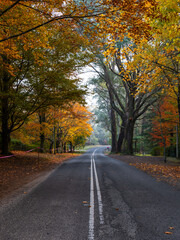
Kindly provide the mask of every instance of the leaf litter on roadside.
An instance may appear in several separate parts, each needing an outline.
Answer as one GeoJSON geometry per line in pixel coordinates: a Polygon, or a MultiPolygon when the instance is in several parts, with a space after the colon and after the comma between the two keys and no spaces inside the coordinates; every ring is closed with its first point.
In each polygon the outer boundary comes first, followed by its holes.
{"type": "Polygon", "coordinates": [[[55,154],[57,155],[46,153],[40,153],[34,152],[28,153],[21,151],[13,151],[14,157],[6,159],[1,159],[0,164],[0,196],[3,197],[7,195],[16,189],[20,188],[22,186],[30,181],[31,181],[42,172],[50,170],[54,168],[67,159],[76,156],[78,156],[78,154],[69,153],[61,154],[55,154]]]}
{"type": "Polygon", "coordinates": [[[180,166],[176,166],[160,164],[140,163],[130,163],[130,165],[134,166],[139,169],[144,171],[156,178],[159,181],[163,180],[167,182],[172,183],[172,184],[177,182],[180,178],[180,166]]]}

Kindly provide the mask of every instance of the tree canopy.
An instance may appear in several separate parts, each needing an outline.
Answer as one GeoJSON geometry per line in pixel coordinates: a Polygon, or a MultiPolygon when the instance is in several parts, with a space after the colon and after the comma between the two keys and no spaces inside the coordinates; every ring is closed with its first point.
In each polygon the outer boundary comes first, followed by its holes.
{"type": "MultiPolygon", "coordinates": [[[[179,117],[180,110],[179,39],[179,0],[142,0],[138,1],[110,0],[97,1],[87,0],[69,0],[65,1],[53,0],[36,1],[32,0],[0,0],[0,68],[1,118],[2,151],[7,154],[11,133],[21,127],[32,114],[38,114],[40,122],[44,122],[47,109],[56,107],[64,111],[69,105],[84,102],[85,89],[80,88],[80,82],[77,75],[79,69],[90,63],[93,68],[99,76],[94,82],[101,99],[104,98],[107,103],[106,116],[102,117],[111,123],[107,125],[113,137],[116,149],[126,149],[128,153],[133,153],[133,142],[136,125],[152,110],[152,106],[158,104],[158,99],[167,99],[170,106],[170,99],[175,99],[179,117]]],[[[43,133],[41,136],[43,141],[43,133]]]]}

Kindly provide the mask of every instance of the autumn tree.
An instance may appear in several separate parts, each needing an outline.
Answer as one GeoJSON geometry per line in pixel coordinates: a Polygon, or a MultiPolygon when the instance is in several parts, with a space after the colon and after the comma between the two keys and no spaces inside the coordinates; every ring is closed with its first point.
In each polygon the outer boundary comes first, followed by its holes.
{"type": "Polygon", "coordinates": [[[107,87],[102,76],[102,70],[99,65],[95,64],[97,65],[91,65],[92,67],[98,75],[92,79],[91,78],[90,84],[92,84],[94,94],[96,94],[97,102],[97,106],[94,110],[95,118],[96,122],[103,128],[111,133],[111,150],[112,152],[116,152],[117,148],[117,123],[115,110],[112,107],[110,103],[110,99],[107,87]]]}
{"type": "Polygon", "coordinates": [[[176,96],[177,103],[179,115],[180,117],[180,71],[179,62],[180,50],[179,45],[180,47],[179,38],[180,40],[179,23],[180,18],[179,15],[179,1],[177,0],[170,1],[168,0],[163,1],[159,0],[156,7],[154,11],[155,14],[146,19],[151,27],[151,38],[149,39],[141,38],[137,47],[136,58],[136,64],[141,64],[147,67],[147,71],[153,72],[153,77],[151,82],[149,82],[149,88],[153,89],[158,84],[164,92],[170,96],[176,96]]]}
{"type": "MultiPolygon", "coordinates": [[[[180,106],[179,101],[179,30],[179,6],[177,0],[171,1],[159,1],[138,1],[137,5],[130,1],[126,2],[118,1],[107,1],[111,6],[111,10],[116,12],[116,15],[107,17],[104,14],[104,22],[102,16],[96,20],[97,25],[95,29],[102,29],[98,33],[98,37],[93,41],[98,45],[106,48],[105,55],[109,63],[116,64],[115,68],[103,63],[105,67],[102,72],[101,77],[105,78],[106,72],[106,80],[109,96],[115,96],[110,100],[113,102],[112,106],[121,117],[123,124],[121,130],[120,144],[117,146],[123,146],[124,149],[130,149],[125,152],[132,153],[132,144],[133,130],[135,122],[148,108],[155,100],[154,95],[159,91],[163,91],[168,88],[172,90],[171,94],[176,94],[178,106],[180,106]],[[117,86],[112,81],[108,74],[109,69],[121,78],[126,93],[124,99],[126,107],[124,109],[123,101],[119,98],[116,90],[117,86]],[[123,42],[126,36],[131,40],[132,44],[128,44],[126,47],[118,46],[118,42],[123,42]]],[[[88,38],[92,39],[93,35],[88,34],[88,38]]]]}
{"type": "Polygon", "coordinates": [[[154,107],[155,116],[152,120],[153,128],[152,127],[152,132],[150,133],[152,137],[160,146],[164,148],[164,160],[166,163],[166,148],[170,146],[171,145],[175,145],[175,143],[173,143],[173,139],[176,138],[176,129],[178,122],[178,110],[176,102],[172,98],[168,97],[164,97],[161,101],[158,101],[154,107]]]}
{"type": "MultiPolygon", "coordinates": [[[[78,34],[77,19],[93,17],[102,13],[102,8],[91,7],[91,12],[82,2],[77,7],[75,1],[58,1],[60,0],[43,1],[43,5],[40,1],[14,1],[8,0],[6,1],[0,1],[0,18],[1,22],[0,39],[1,97],[2,141],[2,153],[8,154],[8,146],[11,132],[21,126],[28,116],[39,109],[44,107],[52,102],[54,96],[58,96],[58,91],[62,90],[62,86],[56,86],[58,80],[67,79],[66,84],[74,93],[75,98],[80,94],[75,85],[76,80],[68,81],[67,76],[69,72],[72,73],[74,69],[79,67],[80,56],[76,53],[79,48],[79,44],[83,46],[82,42],[82,37],[78,34]],[[55,55],[54,46],[54,41],[56,41],[55,45],[57,45],[57,38],[61,38],[61,52],[65,52],[64,57],[55,55]],[[57,65],[52,65],[52,56],[54,53],[54,57],[61,57],[57,65]],[[71,42],[71,49],[68,45],[66,35],[70,36],[71,42]],[[18,110],[18,114],[14,114],[15,110],[14,105],[18,110]],[[51,54],[51,64],[47,60],[51,54]],[[60,32],[59,36],[55,36],[55,32],[60,32]],[[72,54],[76,60],[76,65],[72,58],[72,54]],[[67,64],[63,64],[64,59],[67,64]],[[51,93],[47,90],[51,88],[51,93]],[[60,66],[61,71],[58,70],[60,66]],[[58,79],[57,81],[53,80],[58,79]]],[[[69,97],[66,91],[64,100],[68,99],[69,97]]]]}
{"type": "MultiPolygon", "coordinates": [[[[96,63],[92,64],[91,65],[95,72],[96,73],[98,74],[96,78],[92,79],[90,83],[94,85],[94,91],[97,95],[98,100],[97,102],[98,108],[95,112],[98,122],[101,123],[102,127],[103,127],[111,133],[111,151],[113,152],[117,152],[117,144],[118,146],[117,139],[118,134],[117,131],[119,130],[118,125],[119,122],[116,120],[119,120],[117,116],[118,116],[114,108],[113,107],[114,97],[107,85],[107,78],[111,79],[116,86],[117,87],[118,83],[117,76],[113,74],[105,63],[105,60],[103,56],[103,55],[98,54],[100,55],[97,55],[97,59],[96,63]]],[[[117,91],[119,95],[120,93],[120,89],[122,88],[117,88],[117,91]]]]}
{"type": "MultiPolygon", "coordinates": [[[[114,120],[115,118],[115,111],[121,118],[122,122],[120,135],[119,133],[118,151],[123,151],[127,153],[133,153],[133,133],[135,122],[148,108],[155,100],[151,100],[158,88],[147,93],[148,86],[144,84],[142,79],[146,78],[146,82],[150,81],[151,75],[151,71],[148,75],[140,65],[136,67],[131,64],[134,60],[134,47],[138,42],[139,36],[149,39],[151,35],[150,32],[151,28],[149,24],[145,19],[151,16],[154,16],[154,10],[157,4],[153,1],[141,1],[134,5],[134,2],[114,1],[104,1],[104,4],[107,4],[111,12],[117,14],[106,16],[105,14],[95,19],[96,24],[95,29],[98,33],[94,39],[93,27],[87,33],[88,40],[92,42],[95,49],[92,46],[93,51],[97,57],[101,67],[100,71],[96,69],[95,70],[106,83],[111,109],[111,115],[112,129],[114,137],[111,139],[116,139],[116,125],[114,120]],[[120,93],[117,89],[118,83],[113,82],[116,77],[111,77],[111,71],[113,70],[114,75],[118,76],[123,86],[125,94],[120,93]],[[142,80],[140,84],[144,86],[144,95],[142,92],[139,97],[137,95],[140,79],[142,80]],[[103,50],[105,55],[107,62],[97,55],[101,55],[103,50]],[[125,46],[121,46],[125,39],[129,41],[125,46]],[[118,94],[122,95],[121,98],[118,94]]],[[[113,149],[117,148],[114,140],[113,149]]]]}
{"type": "Polygon", "coordinates": [[[133,60],[133,56],[128,48],[132,47],[132,42],[127,39],[124,39],[124,42],[117,42],[116,51],[110,60],[109,54],[107,57],[109,57],[108,62],[102,56],[98,57],[97,55],[97,61],[100,67],[101,68],[95,68],[95,70],[99,75],[101,79],[103,79],[106,84],[110,101],[111,107],[114,109],[121,119],[121,123],[117,146],[117,151],[120,152],[122,151],[126,153],[133,154],[133,139],[134,127],[136,122],[138,118],[144,114],[147,110],[156,100],[156,93],[160,89],[156,88],[151,91],[148,90],[148,86],[144,88],[144,92],[138,93],[139,83],[143,79],[147,82],[151,80],[151,74],[147,75],[143,67],[137,65],[136,67],[132,66],[133,60]]]}
{"type": "MultiPolygon", "coordinates": [[[[36,113],[30,117],[30,121],[26,124],[24,126],[21,131],[26,133],[24,134],[31,137],[31,141],[37,142],[43,131],[44,136],[44,140],[46,143],[46,147],[49,146],[49,151],[52,152],[58,151],[62,152],[66,152],[67,146],[69,147],[72,152],[76,146],[85,144],[86,139],[90,136],[93,129],[89,123],[89,121],[92,115],[86,108],[78,103],[72,103],[68,105],[64,109],[51,107],[44,113],[45,119],[43,123],[39,121],[38,113],[36,113]]],[[[40,141],[41,143],[41,138],[40,141]]],[[[44,144],[43,147],[44,149],[44,144]]]]}
{"type": "Polygon", "coordinates": [[[1,23],[0,38],[1,84],[1,111],[2,125],[3,153],[7,153],[10,132],[9,122],[10,118],[10,108],[6,108],[12,100],[10,96],[14,96],[14,88],[19,89],[19,83],[23,83],[24,85],[21,84],[21,94],[20,101],[25,106],[19,108],[19,113],[33,113],[37,108],[32,110],[37,102],[42,108],[47,99],[49,100],[48,94],[49,82],[45,88],[42,88],[43,77],[33,78],[32,72],[36,72],[37,69],[44,64],[46,53],[53,52],[51,43],[49,39],[54,33],[50,30],[54,29],[59,32],[70,28],[74,32],[80,32],[89,36],[93,43],[100,39],[104,38],[108,39],[110,46],[109,48],[112,53],[114,49],[114,41],[122,35],[122,39],[127,31],[130,37],[133,37],[136,41],[140,35],[142,36],[149,37],[150,24],[144,18],[152,16],[156,3],[152,0],[146,0],[138,1],[135,5],[133,0],[127,3],[123,1],[116,1],[106,0],[102,2],[96,1],[58,1],[60,0],[43,1],[43,5],[40,1],[14,1],[8,0],[4,1],[0,0],[0,15],[1,23]],[[38,97],[41,92],[45,93],[44,97],[40,101],[38,97]],[[28,69],[31,64],[35,66],[31,73],[28,69]],[[31,105],[26,104],[24,97],[29,101],[33,101],[31,105]],[[24,79],[31,79],[32,85],[24,79]],[[13,85],[16,78],[19,82],[13,85]],[[26,106],[29,108],[21,111],[26,106]],[[80,31],[82,24],[84,29],[80,31]],[[31,93],[31,96],[27,96],[27,93],[31,93]],[[26,71],[25,77],[22,77],[26,71]],[[27,55],[28,60],[24,56],[27,55]],[[96,37],[98,32],[98,39],[96,37]]]}
{"type": "Polygon", "coordinates": [[[9,67],[5,66],[5,62],[2,60],[1,83],[1,98],[2,108],[1,112],[2,126],[2,152],[7,155],[8,151],[8,147],[10,139],[10,133],[16,130],[22,126],[29,116],[38,110],[40,114],[40,121],[44,120],[42,115],[45,108],[51,105],[62,105],[68,101],[82,101],[84,93],[84,91],[78,88],[77,83],[79,81],[74,74],[78,69],[86,64],[88,60],[87,54],[82,50],[83,40],[81,36],[79,36],[77,32],[73,32],[70,25],[67,25],[66,32],[62,30],[61,33],[52,30],[53,35],[49,36],[48,43],[48,47],[44,48],[36,46],[36,49],[27,50],[21,41],[16,43],[19,47],[19,53],[22,56],[18,59],[13,59],[9,60],[9,67]],[[67,32],[70,38],[68,39],[64,37],[67,32]],[[10,67],[13,67],[12,72],[10,72],[10,67]],[[38,55],[38,61],[35,55],[38,55]]]}

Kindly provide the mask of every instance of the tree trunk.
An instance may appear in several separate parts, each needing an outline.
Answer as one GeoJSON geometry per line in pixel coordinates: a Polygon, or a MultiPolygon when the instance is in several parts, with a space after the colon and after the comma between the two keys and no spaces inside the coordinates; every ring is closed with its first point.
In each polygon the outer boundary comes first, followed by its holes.
{"type": "Polygon", "coordinates": [[[116,152],[117,150],[117,133],[116,120],[116,116],[115,111],[112,106],[114,102],[114,97],[111,89],[108,83],[109,81],[109,76],[107,71],[105,71],[106,81],[106,85],[108,90],[110,103],[110,112],[111,110],[110,114],[111,128],[111,135],[112,139],[111,146],[112,144],[111,148],[111,152],[116,152]]]}
{"type": "Polygon", "coordinates": [[[9,96],[8,98],[9,90],[9,85],[10,77],[5,67],[6,64],[8,64],[8,62],[7,58],[2,56],[4,63],[2,75],[2,91],[3,95],[1,99],[1,109],[2,123],[1,128],[2,136],[1,134],[2,140],[2,154],[5,155],[9,154],[10,133],[10,130],[8,125],[9,115],[9,108],[8,110],[9,104],[9,96]]]}
{"type": "Polygon", "coordinates": [[[125,128],[125,125],[123,120],[121,126],[121,127],[118,139],[117,146],[117,153],[120,153],[122,150],[122,146],[124,138],[124,136],[125,130],[124,132],[125,128]]]}
{"type": "Polygon", "coordinates": [[[64,143],[64,145],[63,150],[64,148],[64,152],[65,154],[67,150],[66,149],[66,143],[64,143]]]}
{"type": "Polygon", "coordinates": [[[54,145],[53,141],[51,141],[49,149],[49,153],[53,154],[51,153],[53,153],[52,148],[53,150],[53,143],[54,145]]]}
{"type": "Polygon", "coordinates": [[[61,136],[60,133],[59,127],[58,125],[57,132],[56,143],[56,147],[57,153],[59,153],[60,143],[61,136]]]}
{"type": "Polygon", "coordinates": [[[74,151],[73,150],[73,146],[71,141],[70,143],[70,152],[74,151]]]}
{"type": "Polygon", "coordinates": [[[167,162],[166,155],[166,140],[167,139],[163,138],[164,152],[163,150],[164,162],[166,163],[167,162]]]}
{"type": "Polygon", "coordinates": [[[58,140],[56,140],[56,152],[59,153],[60,143],[60,141],[58,140]]]}
{"type": "Polygon", "coordinates": [[[179,158],[179,133],[180,119],[180,84],[178,81],[178,94],[177,98],[178,110],[178,114],[179,118],[178,121],[179,119],[177,126],[176,133],[177,131],[176,138],[176,158],[179,158]]]}
{"type": "MultiPolygon", "coordinates": [[[[40,152],[43,153],[44,151],[44,145],[45,139],[45,135],[41,126],[40,129],[41,127],[40,131],[41,129],[40,138],[40,152]]],[[[41,124],[45,122],[46,121],[45,114],[46,113],[40,113],[39,116],[39,123],[41,124]]]]}
{"type": "Polygon", "coordinates": [[[40,152],[43,153],[44,152],[44,148],[45,136],[43,132],[41,135],[40,133],[40,152]]]}
{"type": "Polygon", "coordinates": [[[123,153],[133,155],[133,141],[134,125],[134,120],[133,122],[130,118],[130,120],[128,120],[128,122],[125,128],[125,135],[123,145],[123,153]]]}
{"type": "Polygon", "coordinates": [[[8,110],[6,110],[7,108],[5,109],[3,106],[2,109],[2,154],[4,155],[8,155],[9,153],[10,136],[10,132],[8,126],[8,110]]]}
{"type": "Polygon", "coordinates": [[[112,145],[111,152],[116,152],[117,150],[117,135],[116,120],[115,111],[111,106],[111,129],[112,141],[112,145]]]}
{"type": "Polygon", "coordinates": [[[176,126],[176,157],[178,160],[179,156],[179,136],[178,123],[176,126]]]}

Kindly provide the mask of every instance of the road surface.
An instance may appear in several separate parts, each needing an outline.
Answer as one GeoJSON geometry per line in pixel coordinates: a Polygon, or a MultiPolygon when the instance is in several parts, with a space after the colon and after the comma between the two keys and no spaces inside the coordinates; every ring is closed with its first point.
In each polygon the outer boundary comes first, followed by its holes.
{"type": "Polygon", "coordinates": [[[93,148],[81,156],[74,159],[69,160],[56,169],[47,179],[23,196],[20,200],[1,210],[0,225],[0,240],[95,240],[165,240],[167,239],[180,240],[180,193],[167,184],[158,182],[150,176],[125,163],[118,160],[109,158],[103,154],[104,148],[93,148]]]}

